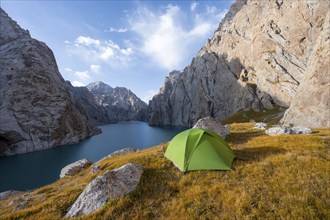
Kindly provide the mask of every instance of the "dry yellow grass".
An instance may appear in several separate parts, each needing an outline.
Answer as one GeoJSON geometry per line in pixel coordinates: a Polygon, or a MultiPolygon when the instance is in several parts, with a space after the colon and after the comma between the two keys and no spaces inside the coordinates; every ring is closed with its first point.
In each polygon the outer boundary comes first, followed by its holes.
{"type": "MultiPolygon", "coordinates": [[[[251,123],[232,124],[232,133],[228,139],[229,143],[238,157],[234,162],[232,171],[199,171],[182,173],[163,157],[164,152],[160,150],[161,146],[166,146],[166,143],[138,152],[112,158],[105,161],[100,165],[103,171],[118,167],[129,162],[134,162],[143,166],[145,170],[138,188],[132,193],[122,198],[110,201],[98,212],[79,219],[330,219],[330,146],[329,142],[330,134],[330,129],[317,129],[310,135],[297,135],[270,137],[265,135],[262,131],[254,131],[251,123]]],[[[13,199],[23,197],[21,194],[0,202],[0,219],[59,219],[63,217],[67,209],[75,200],[90,180],[96,176],[88,169],[74,177],[65,178],[36,190],[28,192],[30,198],[26,208],[18,211],[13,211],[14,204],[9,205],[13,199]]]]}

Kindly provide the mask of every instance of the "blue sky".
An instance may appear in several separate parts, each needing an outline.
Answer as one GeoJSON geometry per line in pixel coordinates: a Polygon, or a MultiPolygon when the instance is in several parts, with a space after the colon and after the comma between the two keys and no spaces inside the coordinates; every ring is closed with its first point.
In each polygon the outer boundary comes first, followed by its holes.
{"type": "Polygon", "coordinates": [[[219,23],[232,4],[232,0],[214,1],[30,1],[0,0],[1,7],[24,29],[28,29],[32,37],[45,42],[53,51],[60,71],[63,77],[77,86],[86,85],[91,82],[100,80],[113,87],[120,86],[129,88],[143,100],[148,101],[159,89],[163,84],[165,76],[172,70],[181,70],[186,66],[190,64],[191,60],[208,39],[211,38],[219,23]]]}

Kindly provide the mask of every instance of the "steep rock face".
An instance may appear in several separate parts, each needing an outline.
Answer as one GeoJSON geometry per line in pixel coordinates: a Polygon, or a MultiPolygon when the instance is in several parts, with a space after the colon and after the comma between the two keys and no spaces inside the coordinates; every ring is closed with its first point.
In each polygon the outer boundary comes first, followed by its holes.
{"type": "Polygon", "coordinates": [[[107,110],[109,115],[113,116],[117,120],[136,120],[147,121],[147,104],[137,97],[134,93],[127,89],[123,87],[119,87],[113,88],[106,84],[102,82],[98,81],[99,82],[95,82],[88,84],[87,88],[93,95],[98,105],[103,107],[107,110]]]}
{"type": "Polygon", "coordinates": [[[209,116],[219,119],[226,118],[241,109],[251,108],[257,111],[263,108],[272,108],[273,104],[289,107],[296,94],[298,87],[305,79],[304,75],[311,69],[313,50],[322,28],[322,24],[327,23],[326,16],[330,2],[325,0],[305,1],[293,1],[271,0],[267,1],[251,0],[236,0],[212,37],[193,59],[191,64],[168,86],[166,78],[164,88],[151,101],[149,110],[150,114],[149,123],[153,125],[162,124],[170,124],[191,126],[198,118],[209,116]]]}
{"type": "Polygon", "coordinates": [[[326,22],[325,17],[329,6],[329,2],[325,0],[305,1],[292,1],[273,0],[269,1],[238,1],[245,4],[229,22],[226,17],[213,37],[199,53],[199,55],[211,52],[219,53],[227,52],[229,59],[238,58],[243,65],[247,68],[242,71],[240,76],[244,81],[256,83],[259,89],[272,96],[276,103],[283,106],[288,107],[296,93],[298,87],[302,81],[311,57],[312,51],[321,29],[319,26],[326,22]]]}
{"type": "Polygon", "coordinates": [[[330,54],[330,13],[329,10],[325,19],[326,21],[318,38],[314,47],[303,81],[299,87],[297,93],[292,102],[289,109],[286,112],[282,120],[283,124],[287,125],[291,124],[296,125],[312,127],[330,127],[330,54]]]}
{"type": "Polygon", "coordinates": [[[244,68],[238,59],[228,60],[226,54],[206,53],[201,56],[196,56],[192,61],[191,65],[186,67],[182,73],[173,72],[166,78],[164,86],[159,93],[153,98],[149,104],[149,109],[150,113],[149,124],[154,125],[170,124],[177,125],[191,126],[196,123],[198,119],[209,116],[211,116],[217,119],[222,119],[232,115],[240,109],[252,108],[258,111],[264,108],[273,108],[273,101],[269,95],[258,90],[254,85],[248,84],[239,79],[239,74],[244,68]]]}
{"type": "Polygon", "coordinates": [[[31,38],[28,32],[22,29],[0,8],[0,66],[1,70],[0,79],[0,155],[9,155],[29,152],[66,144],[76,143],[83,139],[100,131],[83,115],[76,108],[72,102],[64,80],[60,74],[52,51],[43,43],[31,38]]]}
{"type": "Polygon", "coordinates": [[[170,75],[165,78],[165,80],[164,87],[160,88],[160,89],[159,93],[154,96],[152,100],[149,101],[148,109],[149,115],[149,124],[152,125],[171,125],[173,122],[172,117],[173,119],[173,113],[171,104],[170,99],[171,94],[177,83],[181,73],[180,71],[173,71],[168,74],[170,75]]]}
{"type": "Polygon", "coordinates": [[[87,115],[88,119],[94,123],[94,124],[99,125],[113,123],[117,122],[117,121],[116,117],[107,110],[104,106],[100,105],[97,104],[95,99],[92,93],[85,87],[73,87],[69,81],[67,81],[68,86],[71,98],[73,102],[76,107],[82,114],[87,115]]]}

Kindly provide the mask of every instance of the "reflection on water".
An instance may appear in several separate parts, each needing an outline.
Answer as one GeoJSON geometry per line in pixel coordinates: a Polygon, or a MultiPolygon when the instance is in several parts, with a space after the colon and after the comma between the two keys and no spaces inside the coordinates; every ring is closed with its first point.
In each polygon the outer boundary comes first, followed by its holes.
{"type": "Polygon", "coordinates": [[[142,149],[150,147],[168,141],[178,133],[184,129],[176,127],[150,127],[147,123],[135,121],[126,121],[113,124],[99,126],[102,130],[102,134],[91,137],[77,144],[53,148],[35,152],[7,157],[0,157],[0,192],[10,189],[21,190],[26,190],[35,188],[52,182],[58,179],[61,169],[68,164],[83,158],[87,158],[95,162],[105,156],[117,150],[127,147],[132,147],[142,149]]]}

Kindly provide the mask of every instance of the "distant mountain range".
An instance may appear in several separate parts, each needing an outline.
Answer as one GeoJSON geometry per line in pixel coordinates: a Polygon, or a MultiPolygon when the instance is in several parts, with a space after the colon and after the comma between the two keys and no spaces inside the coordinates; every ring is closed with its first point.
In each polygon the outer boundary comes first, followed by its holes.
{"type": "Polygon", "coordinates": [[[147,104],[140,99],[134,93],[128,89],[124,87],[117,87],[113,88],[106,84],[100,81],[99,81],[88,84],[86,87],[93,95],[96,102],[98,106],[102,106],[107,110],[110,115],[114,116],[117,121],[130,120],[134,120],[147,121],[147,104]]]}
{"type": "Polygon", "coordinates": [[[148,120],[147,115],[147,104],[145,103],[132,92],[128,89],[123,87],[118,87],[114,88],[100,81],[90,83],[90,84],[85,87],[73,87],[69,81],[67,81],[72,100],[74,100],[75,105],[80,109],[83,114],[87,115],[92,122],[97,125],[112,123],[119,121],[131,120],[146,121],[148,120]]]}

